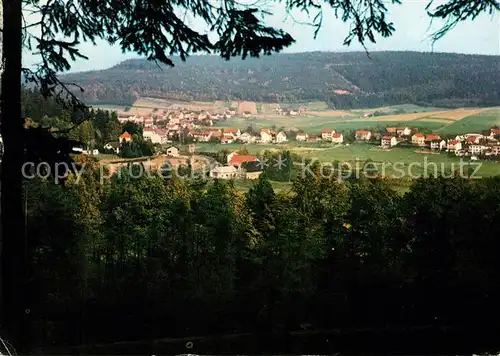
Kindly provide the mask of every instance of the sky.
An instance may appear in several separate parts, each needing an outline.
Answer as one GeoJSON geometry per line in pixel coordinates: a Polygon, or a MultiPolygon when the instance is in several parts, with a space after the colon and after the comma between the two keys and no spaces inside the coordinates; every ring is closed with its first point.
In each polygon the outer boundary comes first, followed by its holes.
{"type": "MultiPolygon", "coordinates": [[[[299,13],[294,14],[294,20],[287,16],[283,5],[274,4],[265,8],[274,14],[267,19],[267,24],[283,29],[294,37],[296,42],[283,52],[288,53],[314,51],[326,51],[339,52],[364,50],[359,44],[355,43],[348,47],[343,45],[343,41],[349,30],[349,25],[336,19],[331,9],[325,7],[323,13],[323,25],[315,40],[313,36],[314,28],[297,22],[307,22],[306,14],[299,13]]],[[[367,47],[369,51],[385,51],[389,50],[406,51],[431,51],[433,47],[428,35],[438,28],[440,23],[436,22],[430,27],[431,23],[426,13],[425,8],[427,1],[413,0],[403,0],[401,5],[388,5],[389,13],[389,18],[394,24],[396,30],[393,36],[388,38],[377,37],[377,44],[369,43],[367,47]]],[[[500,55],[500,14],[496,13],[492,15],[484,14],[473,21],[464,22],[460,24],[434,45],[434,51],[473,54],[500,55]]],[[[103,41],[94,46],[90,43],[81,44],[81,51],[88,56],[89,60],[80,59],[72,64],[72,72],[103,69],[108,68],[130,58],[139,58],[134,53],[128,53],[124,54],[118,46],[111,46],[103,41]]],[[[23,61],[25,65],[29,66],[37,62],[38,58],[31,53],[25,52],[23,61]]],[[[188,19],[188,23],[197,31],[204,32],[204,26],[199,22],[193,19],[188,19]]]]}

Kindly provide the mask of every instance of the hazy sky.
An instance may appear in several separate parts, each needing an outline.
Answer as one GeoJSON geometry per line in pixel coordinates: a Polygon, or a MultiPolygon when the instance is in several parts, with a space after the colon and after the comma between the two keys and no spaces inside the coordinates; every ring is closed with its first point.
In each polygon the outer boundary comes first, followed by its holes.
{"type": "MultiPolygon", "coordinates": [[[[431,51],[431,43],[428,37],[430,33],[440,25],[436,22],[429,30],[430,21],[425,11],[426,1],[412,0],[403,0],[403,5],[389,5],[390,19],[395,25],[396,31],[393,37],[386,39],[378,38],[376,44],[368,44],[368,49],[372,51],[381,50],[406,50],[431,51]]],[[[342,43],[348,32],[349,26],[341,21],[334,18],[333,11],[325,7],[324,12],[323,26],[317,38],[313,39],[313,29],[306,25],[297,24],[291,18],[287,18],[283,6],[274,5],[268,8],[274,15],[268,18],[268,23],[289,32],[296,40],[295,44],[288,48],[285,52],[324,51],[343,51],[362,50],[361,46],[354,43],[349,47],[343,46],[342,43]]],[[[434,51],[479,54],[500,55],[500,14],[490,15],[484,14],[473,22],[464,22],[449,33],[434,46],[434,51]]],[[[88,56],[89,60],[79,60],[73,64],[72,71],[78,71],[108,68],[128,58],[138,57],[131,53],[123,54],[118,46],[113,47],[104,42],[99,42],[96,47],[91,44],[82,44],[81,49],[88,56]]],[[[33,64],[37,60],[33,55],[26,53],[24,59],[25,65],[33,64]]],[[[190,24],[199,31],[203,31],[204,27],[199,22],[190,20],[190,24]]],[[[306,21],[307,17],[297,13],[294,17],[296,21],[306,21]]]]}

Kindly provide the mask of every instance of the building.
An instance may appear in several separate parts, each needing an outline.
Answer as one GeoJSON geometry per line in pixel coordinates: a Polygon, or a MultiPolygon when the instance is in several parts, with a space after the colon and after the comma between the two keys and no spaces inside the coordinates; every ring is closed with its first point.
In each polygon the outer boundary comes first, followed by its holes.
{"type": "Polygon", "coordinates": [[[339,144],[343,143],[343,134],[339,133],[333,133],[331,136],[331,141],[334,143],[339,144]]]}
{"type": "Polygon", "coordinates": [[[120,143],[130,142],[132,139],[132,135],[126,131],[120,135],[119,140],[120,143]]]}
{"type": "Polygon", "coordinates": [[[149,140],[154,144],[158,143],[159,144],[163,143],[162,142],[162,136],[157,132],[153,129],[147,128],[143,130],[143,137],[145,140],[149,140]]]}
{"type": "Polygon", "coordinates": [[[240,169],[242,165],[251,162],[259,162],[258,158],[256,156],[252,155],[242,155],[235,153],[231,153],[233,154],[228,155],[228,160],[227,165],[230,166],[240,169]]]}
{"type": "Polygon", "coordinates": [[[447,141],[443,140],[435,139],[437,140],[432,140],[430,143],[430,148],[436,150],[441,150],[446,148],[446,142],[447,141]]]}
{"type": "Polygon", "coordinates": [[[168,156],[177,157],[179,156],[179,149],[175,146],[171,146],[167,148],[166,152],[168,156]]]}
{"type": "Polygon", "coordinates": [[[455,140],[449,140],[447,143],[447,150],[450,151],[458,151],[462,149],[462,145],[461,141],[455,140]]]}
{"type": "Polygon", "coordinates": [[[331,141],[332,139],[332,135],[337,131],[330,129],[323,129],[321,133],[321,139],[325,141],[331,141]]]}
{"type": "Polygon", "coordinates": [[[381,140],[381,146],[384,147],[391,147],[396,146],[398,142],[397,141],[396,137],[392,136],[383,136],[381,140]]]}
{"type": "Polygon", "coordinates": [[[500,129],[490,129],[490,138],[495,138],[495,137],[500,135],[500,129]]]}
{"type": "Polygon", "coordinates": [[[367,141],[371,139],[371,132],[367,130],[357,130],[355,134],[355,136],[356,140],[360,140],[367,141]]]}
{"type": "Polygon", "coordinates": [[[193,154],[195,151],[195,147],[197,147],[193,144],[189,144],[188,148],[188,152],[191,154],[193,154]]]}
{"type": "Polygon", "coordinates": [[[120,150],[120,144],[117,142],[111,142],[104,145],[104,150],[108,151],[112,151],[116,154],[119,154],[120,150]]]}
{"type": "Polygon", "coordinates": [[[308,137],[307,133],[300,131],[296,133],[296,139],[297,141],[301,141],[302,142],[307,141],[308,137]]]}
{"type": "Polygon", "coordinates": [[[474,155],[480,155],[484,153],[488,148],[488,147],[483,145],[477,144],[472,144],[474,145],[470,145],[469,148],[470,152],[474,155]]]}
{"type": "Polygon", "coordinates": [[[407,127],[399,127],[397,128],[396,129],[396,134],[401,137],[404,136],[409,136],[411,133],[411,129],[407,127]]]}
{"type": "Polygon", "coordinates": [[[425,145],[425,135],[421,133],[415,133],[412,137],[412,143],[416,145],[422,146],[425,145]]]}
{"type": "Polygon", "coordinates": [[[276,134],[275,132],[269,129],[261,129],[260,134],[262,143],[271,143],[273,140],[273,136],[277,135],[276,134]]]}
{"type": "Polygon", "coordinates": [[[247,132],[246,132],[242,134],[237,138],[237,139],[242,142],[247,143],[253,143],[256,141],[256,137],[247,132]]]}
{"type": "Polygon", "coordinates": [[[232,138],[234,139],[240,136],[241,134],[241,133],[240,129],[236,128],[224,128],[223,131],[223,136],[226,137],[232,138]]]}
{"type": "Polygon", "coordinates": [[[210,173],[210,177],[216,179],[224,179],[228,180],[237,178],[239,175],[239,171],[233,166],[219,166],[221,167],[216,167],[211,170],[210,173]]]}
{"type": "Polygon", "coordinates": [[[276,136],[276,143],[280,143],[285,142],[287,141],[287,137],[284,131],[279,132],[276,136]]]}

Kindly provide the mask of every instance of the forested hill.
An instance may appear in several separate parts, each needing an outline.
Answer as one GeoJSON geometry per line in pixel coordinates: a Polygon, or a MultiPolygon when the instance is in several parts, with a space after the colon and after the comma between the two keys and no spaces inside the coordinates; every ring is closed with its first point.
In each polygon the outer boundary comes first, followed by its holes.
{"type": "Polygon", "coordinates": [[[479,106],[500,105],[500,56],[490,56],[436,53],[406,52],[373,52],[369,58],[365,52],[331,53],[325,51],[293,54],[278,54],[257,59],[234,59],[226,61],[217,56],[192,56],[184,63],[177,59],[175,68],[160,67],[155,63],[140,59],[127,60],[111,68],[100,71],[83,72],[65,75],[65,80],[80,83],[84,89],[83,99],[89,103],[100,103],[130,105],[138,96],[143,96],[195,100],[219,100],[240,99],[272,102],[306,100],[323,100],[337,108],[368,107],[406,103],[439,106],[479,106]]]}

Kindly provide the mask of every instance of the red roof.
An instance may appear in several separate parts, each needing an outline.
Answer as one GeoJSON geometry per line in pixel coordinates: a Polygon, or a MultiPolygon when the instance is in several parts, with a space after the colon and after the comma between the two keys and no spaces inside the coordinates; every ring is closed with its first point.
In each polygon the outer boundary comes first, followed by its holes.
{"type": "Polygon", "coordinates": [[[343,135],[340,133],[334,133],[333,135],[332,133],[332,138],[339,138],[343,135]]]}
{"type": "Polygon", "coordinates": [[[438,135],[428,135],[426,138],[427,141],[432,141],[441,139],[440,138],[440,136],[438,135]]]}
{"type": "Polygon", "coordinates": [[[238,129],[239,128],[224,128],[224,133],[237,133],[238,129]]]}
{"type": "Polygon", "coordinates": [[[470,143],[475,143],[477,139],[477,137],[475,136],[471,136],[467,138],[467,142],[470,143]]]}
{"type": "Polygon", "coordinates": [[[494,135],[496,135],[500,134],[500,129],[491,129],[491,130],[490,132],[494,135]]]}
{"type": "Polygon", "coordinates": [[[452,140],[448,142],[448,144],[455,145],[459,143],[461,141],[456,140],[452,140]]]}
{"type": "Polygon", "coordinates": [[[417,138],[425,137],[425,135],[421,133],[417,133],[413,135],[417,137],[419,137],[417,138]]]}
{"type": "Polygon", "coordinates": [[[127,131],[123,133],[120,137],[121,138],[128,139],[126,138],[131,138],[131,136],[127,131]]]}
{"type": "Polygon", "coordinates": [[[396,132],[396,128],[394,127],[388,127],[387,126],[386,131],[390,133],[394,133],[396,132]]]}
{"type": "Polygon", "coordinates": [[[252,155],[240,155],[236,154],[238,155],[234,155],[228,163],[228,165],[240,165],[247,162],[252,162],[257,161],[257,157],[252,155]]]}
{"type": "Polygon", "coordinates": [[[355,134],[362,135],[366,135],[370,133],[370,131],[366,130],[359,130],[355,132],[357,133],[355,134]]]}

